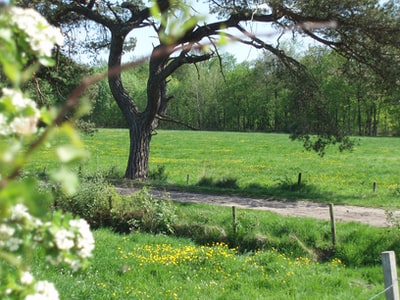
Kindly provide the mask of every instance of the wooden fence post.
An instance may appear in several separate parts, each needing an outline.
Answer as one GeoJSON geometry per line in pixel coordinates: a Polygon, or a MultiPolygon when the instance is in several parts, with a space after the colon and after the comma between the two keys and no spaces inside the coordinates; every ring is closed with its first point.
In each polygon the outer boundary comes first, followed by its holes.
{"type": "Polygon", "coordinates": [[[331,202],[329,205],[330,217],[331,227],[332,239],[332,243],[334,247],[336,244],[336,228],[334,212],[334,206],[331,202]]]}
{"type": "Polygon", "coordinates": [[[232,206],[232,211],[233,227],[233,233],[236,240],[237,227],[236,216],[236,207],[234,206],[232,206]]]}
{"type": "Polygon", "coordinates": [[[395,253],[394,251],[386,251],[381,253],[382,259],[382,263],[384,275],[384,284],[386,291],[386,299],[389,300],[399,300],[399,291],[398,284],[397,271],[395,253]]]}
{"type": "Polygon", "coordinates": [[[189,182],[190,176],[191,175],[187,174],[186,179],[186,183],[188,186],[189,182]]]}
{"type": "Polygon", "coordinates": [[[373,182],[373,192],[375,193],[377,189],[377,182],[373,182]]]}
{"type": "Polygon", "coordinates": [[[301,171],[298,175],[298,182],[297,183],[298,187],[300,187],[302,182],[302,175],[301,171]]]}

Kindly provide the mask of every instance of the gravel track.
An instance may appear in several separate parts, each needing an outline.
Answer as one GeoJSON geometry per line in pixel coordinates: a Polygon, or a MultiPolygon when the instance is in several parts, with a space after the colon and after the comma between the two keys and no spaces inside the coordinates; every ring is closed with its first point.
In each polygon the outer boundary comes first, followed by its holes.
{"type": "MultiPolygon", "coordinates": [[[[186,202],[208,204],[227,206],[234,206],[238,208],[253,209],[270,211],[285,216],[302,217],[306,217],[324,220],[330,220],[329,204],[320,203],[305,201],[298,201],[278,200],[271,198],[258,199],[246,197],[232,196],[220,196],[194,193],[169,191],[168,193],[155,190],[151,190],[153,197],[161,199],[168,199],[181,202],[186,202]]],[[[388,226],[385,209],[342,205],[334,205],[334,213],[336,222],[357,222],[374,226],[383,227],[388,226]]],[[[122,194],[128,194],[137,191],[137,189],[116,187],[117,191],[122,194]]],[[[397,216],[400,216],[400,210],[392,212],[397,216]]]]}

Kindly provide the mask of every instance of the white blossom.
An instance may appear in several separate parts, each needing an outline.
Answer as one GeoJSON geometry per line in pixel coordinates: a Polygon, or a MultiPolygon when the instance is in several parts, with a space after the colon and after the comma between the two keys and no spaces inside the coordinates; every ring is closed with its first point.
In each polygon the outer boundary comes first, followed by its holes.
{"type": "Polygon", "coordinates": [[[25,108],[25,107],[31,103],[27,103],[29,102],[32,102],[33,106],[35,105],[33,101],[29,99],[25,99],[22,93],[13,89],[7,88],[3,88],[2,90],[3,96],[10,99],[12,104],[17,110],[21,110],[25,108]]]}
{"type": "Polygon", "coordinates": [[[31,273],[26,271],[22,273],[21,276],[20,280],[22,284],[27,285],[28,285],[32,284],[34,279],[31,273]]]}
{"type": "Polygon", "coordinates": [[[11,7],[11,18],[14,23],[13,25],[20,29],[27,35],[26,40],[30,45],[31,49],[35,52],[40,56],[51,57],[51,52],[55,44],[59,45],[63,45],[63,37],[60,30],[55,27],[50,25],[45,18],[33,9],[25,9],[18,7],[11,7]]]}
{"type": "Polygon", "coordinates": [[[11,111],[7,110],[7,111],[0,112],[0,135],[7,135],[15,133],[21,135],[31,135],[37,131],[37,123],[40,117],[40,113],[35,102],[29,98],[25,98],[22,92],[13,89],[3,88],[2,91],[2,96],[0,99],[0,103],[4,103],[9,102],[13,107],[11,111]]]}
{"type": "Polygon", "coordinates": [[[82,267],[81,260],[77,259],[74,260],[66,258],[64,261],[70,266],[73,272],[76,272],[77,271],[82,267]]]}
{"type": "Polygon", "coordinates": [[[32,218],[32,216],[30,215],[26,206],[22,204],[15,204],[11,209],[11,220],[14,221],[18,221],[31,220],[32,218]]]}
{"type": "Polygon", "coordinates": [[[9,239],[8,239],[6,243],[5,242],[6,247],[8,247],[11,252],[17,251],[22,243],[23,243],[22,239],[17,238],[13,237],[9,239]]]}
{"type": "Polygon", "coordinates": [[[53,283],[46,281],[39,281],[35,286],[35,294],[31,295],[29,295],[24,299],[27,300],[57,300],[59,299],[59,295],[53,283]]]}
{"type": "Polygon", "coordinates": [[[8,226],[4,224],[1,224],[0,227],[0,239],[4,240],[9,238],[12,237],[15,232],[15,229],[12,227],[8,226]]]}
{"type": "Polygon", "coordinates": [[[11,227],[4,224],[1,224],[0,227],[0,247],[1,247],[5,246],[7,241],[14,235],[15,231],[15,229],[11,227]]]}
{"type": "Polygon", "coordinates": [[[86,258],[91,256],[94,248],[94,239],[88,223],[84,219],[81,219],[77,220],[72,220],[68,223],[72,228],[74,227],[78,229],[77,244],[78,251],[78,255],[82,258],[86,258]]]}
{"type": "Polygon", "coordinates": [[[73,233],[65,229],[61,229],[56,232],[54,236],[55,240],[55,244],[56,244],[58,249],[63,250],[68,250],[74,247],[74,237],[75,237],[73,233]]]}
{"type": "Polygon", "coordinates": [[[10,123],[10,127],[13,132],[23,136],[35,134],[37,130],[37,119],[30,117],[17,117],[10,123]]]}

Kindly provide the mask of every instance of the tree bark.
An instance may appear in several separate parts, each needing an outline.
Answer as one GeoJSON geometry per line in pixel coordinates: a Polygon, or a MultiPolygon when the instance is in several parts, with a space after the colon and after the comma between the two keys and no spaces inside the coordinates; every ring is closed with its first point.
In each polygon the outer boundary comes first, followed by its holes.
{"type": "Polygon", "coordinates": [[[152,130],[150,126],[146,126],[145,122],[139,119],[129,130],[130,140],[129,158],[125,173],[125,178],[132,179],[138,178],[142,179],[146,179],[148,177],[149,169],[149,159],[150,145],[152,133],[152,130]]]}
{"type": "MultiPolygon", "coordinates": [[[[148,177],[149,169],[149,156],[151,136],[153,128],[152,120],[154,120],[155,113],[149,117],[149,113],[139,111],[133,100],[126,91],[122,83],[121,74],[116,74],[118,75],[109,76],[108,80],[111,92],[125,118],[127,121],[129,129],[129,139],[130,143],[128,160],[124,177],[130,179],[145,179],[148,177]]],[[[109,60],[109,69],[121,66],[121,60],[123,49],[123,45],[126,35],[116,30],[112,35],[109,60]]],[[[149,106],[146,110],[152,110],[149,106]]]]}

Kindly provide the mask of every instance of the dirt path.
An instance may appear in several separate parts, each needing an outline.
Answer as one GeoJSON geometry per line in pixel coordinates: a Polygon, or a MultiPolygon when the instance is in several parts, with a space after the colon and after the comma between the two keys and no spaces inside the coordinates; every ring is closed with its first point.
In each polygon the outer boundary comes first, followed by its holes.
{"type": "MultiPolygon", "coordinates": [[[[307,217],[324,220],[330,220],[329,206],[327,204],[304,201],[288,201],[272,199],[273,198],[258,199],[234,196],[221,196],[169,191],[169,199],[176,201],[219,205],[226,206],[235,206],[239,208],[265,210],[286,216],[303,217],[307,217]]],[[[336,222],[350,222],[352,221],[382,227],[388,226],[385,210],[377,208],[370,208],[354,206],[335,205],[334,210],[336,222]]],[[[152,191],[153,196],[157,198],[165,198],[166,193],[158,191],[152,191]]],[[[128,194],[133,192],[134,190],[127,188],[115,188],[122,194],[128,194]]],[[[400,216],[400,211],[396,211],[395,214],[400,216]]]]}

